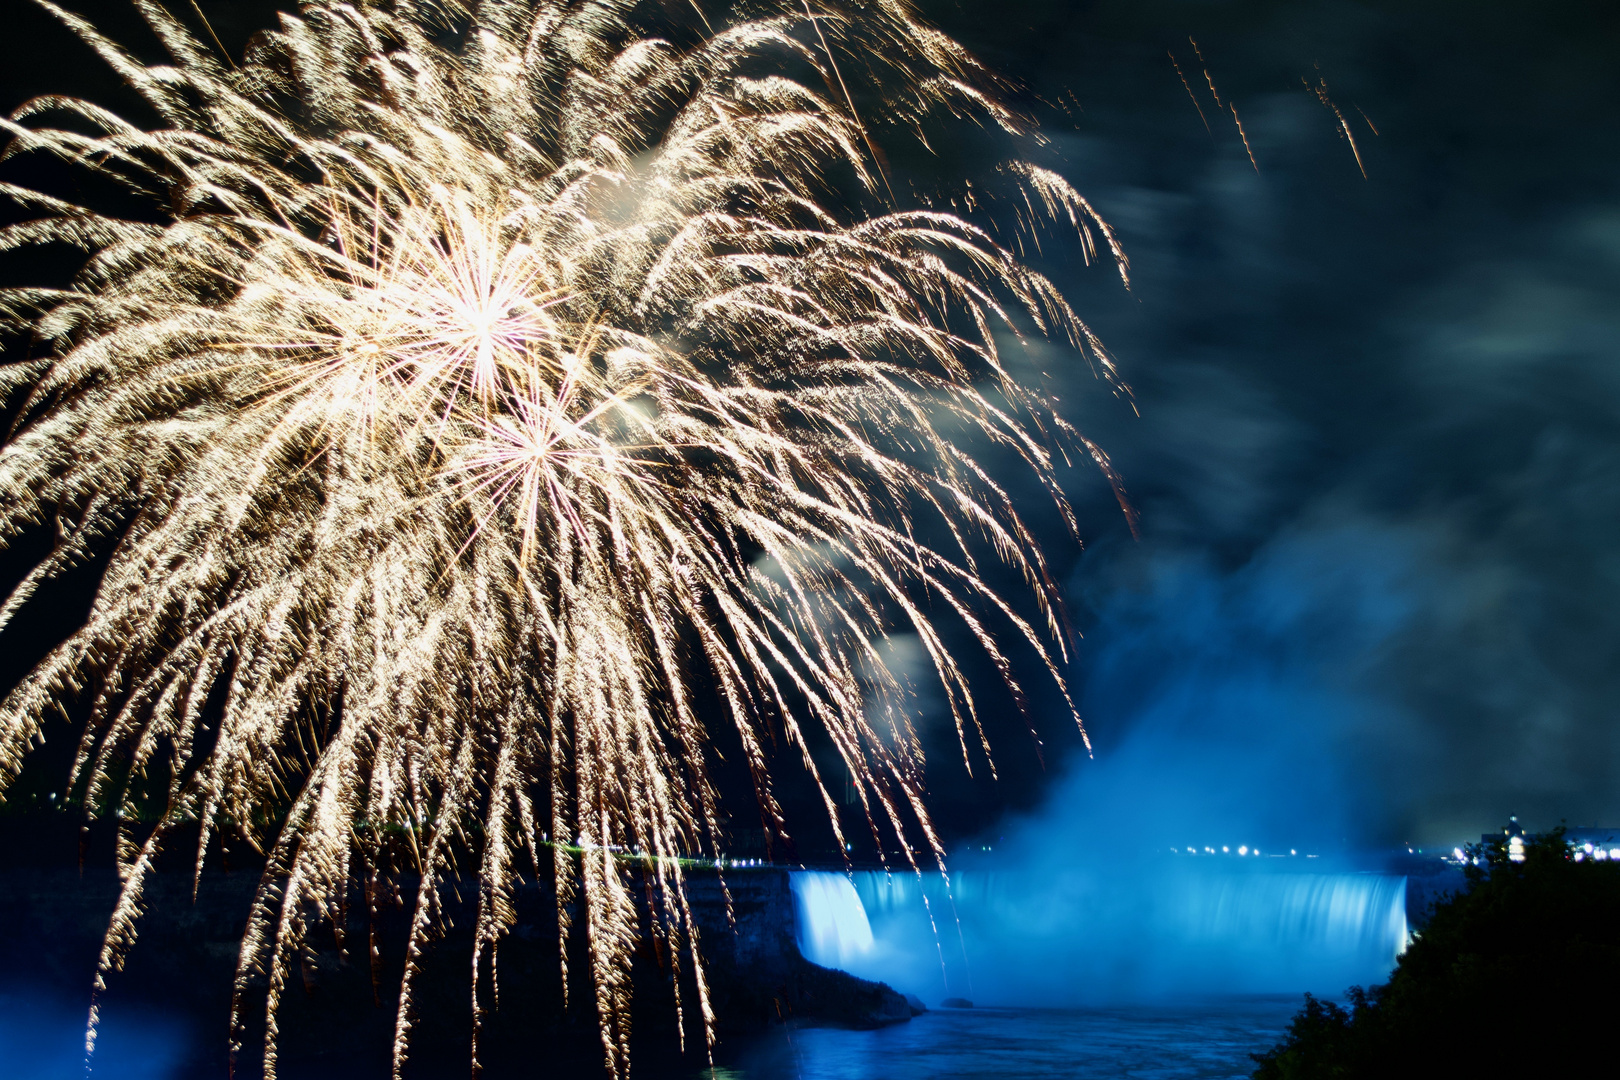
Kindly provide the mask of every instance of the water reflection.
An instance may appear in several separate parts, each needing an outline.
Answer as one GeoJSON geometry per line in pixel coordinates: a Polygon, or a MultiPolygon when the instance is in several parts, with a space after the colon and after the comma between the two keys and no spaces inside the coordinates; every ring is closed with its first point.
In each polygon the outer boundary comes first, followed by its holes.
{"type": "MultiPolygon", "coordinates": [[[[0,985],[0,1077],[33,1080],[86,1080],[85,1039],[87,994],[77,1000],[56,996],[38,986],[0,985]]],[[[174,1016],[130,1009],[117,1011],[100,1028],[93,1074],[95,1080],[170,1080],[183,1074],[191,1032],[174,1016]]]]}
{"type": "Polygon", "coordinates": [[[1136,1080],[1210,1080],[1247,1077],[1254,1066],[1247,1055],[1265,1050],[1278,1039],[1299,1002],[1293,995],[1178,1002],[1164,1005],[1068,1010],[971,1009],[933,1011],[906,1023],[871,1032],[833,1029],[779,1029],[750,1041],[723,1045],[718,1076],[738,1080],[938,1080],[948,1078],[1132,1078],[1136,1080]]]}

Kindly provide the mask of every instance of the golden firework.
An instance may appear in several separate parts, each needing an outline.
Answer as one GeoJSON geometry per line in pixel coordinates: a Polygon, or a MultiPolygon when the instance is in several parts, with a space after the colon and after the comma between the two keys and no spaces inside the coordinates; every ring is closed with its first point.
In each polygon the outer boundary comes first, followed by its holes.
{"type": "MultiPolygon", "coordinates": [[[[898,206],[877,151],[964,116],[1015,139],[1026,125],[997,101],[995,78],[898,0],[856,4],[756,1],[674,14],[615,0],[304,4],[229,66],[156,2],[136,2],[174,62],[142,65],[74,14],[43,4],[99,52],[164,119],[147,132],[86,101],[42,97],[4,121],[13,153],[52,154],[155,197],[160,220],[126,220],[12,185],[5,194],[44,216],[4,232],[0,247],[66,241],[88,256],[71,287],[0,292],[0,318],[35,341],[33,356],[0,369],[19,422],[0,455],[0,533],[55,522],[59,541],[0,610],[2,626],[44,581],[95,553],[108,559],[89,618],[0,705],[0,788],[15,778],[49,711],[84,688],[90,706],[73,772],[88,813],[118,812],[123,891],[101,959],[97,992],[133,942],[143,884],[176,826],[200,822],[199,874],[211,834],[241,835],[270,861],[240,951],[237,1003],[256,974],[269,977],[265,1068],[275,1074],[277,1002],[312,921],[333,916],[351,879],[405,863],[420,876],[396,1025],[395,1072],[408,1051],[414,978],[458,858],[478,867],[473,1001],[507,927],[520,856],[552,864],[562,935],[580,896],[604,1047],[615,1076],[628,1067],[628,958],[639,935],[652,934],[694,974],[705,1032],[713,1023],[678,856],[724,849],[723,820],[707,762],[713,724],[735,727],[770,831],[785,832],[761,733],[776,723],[819,785],[805,724],[832,737],[875,838],[889,831],[909,867],[944,858],[924,804],[922,755],[881,644],[896,627],[917,635],[940,681],[963,748],[987,743],[966,678],[932,612],[962,623],[1018,691],[992,625],[1025,639],[1063,690],[1057,590],[1013,501],[969,447],[1017,457],[1069,517],[1054,475],[1054,439],[1106,460],[1008,372],[997,341],[1029,328],[1066,340],[1114,379],[1110,360],[1053,286],[989,233],[986,187],[965,191],[962,215],[935,198],[898,206]],[[973,557],[985,543],[1027,581],[1039,616],[1031,622],[988,587],[973,557]],[[716,687],[721,711],[701,716],[690,675],[716,687]],[[641,909],[627,882],[647,874],[656,900],[641,909]],[[143,804],[159,808],[155,828],[135,825],[143,804]]],[[[1055,218],[1123,254],[1091,207],[1056,173],[1011,160],[998,171],[1021,229],[1055,218]]]]}

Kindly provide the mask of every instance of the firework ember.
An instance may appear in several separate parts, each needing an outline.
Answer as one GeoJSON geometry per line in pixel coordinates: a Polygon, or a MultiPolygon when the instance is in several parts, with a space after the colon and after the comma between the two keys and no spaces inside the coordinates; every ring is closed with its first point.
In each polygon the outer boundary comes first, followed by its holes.
{"type": "MultiPolygon", "coordinates": [[[[0,788],[16,778],[50,711],[89,702],[72,778],[89,814],[119,814],[122,891],[95,981],[98,993],[134,941],[143,886],[166,839],[200,823],[199,874],[212,837],[230,833],[269,861],[241,949],[237,1015],[251,979],[269,978],[265,1069],[275,1074],[277,1002],[315,920],[332,917],[352,880],[374,873],[420,875],[393,1048],[396,1072],[407,1055],[418,962],[439,919],[441,884],[476,867],[475,1027],[521,867],[551,864],[563,936],[577,896],[609,1069],[627,1069],[629,954],[644,934],[685,965],[705,1032],[713,1022],[678,856],[724,850],[723,818],[707,761],[716,724],[740,735],[768,830],[784,832],[763,733],[774,724],[813,775],[807,725],[831,736],[871,827],[911,869],[943,858],[924,803],[922,751],[881,645],[892,630],[916,634],[934,665],[968,761],[988,748],[969,685],[934,617],[966,627],[1017,690],[993,629],[1024,639],[1063,687],[1057,590],[1011,499],[970,447],[1021,460],[1068,516],[1051,457],[1065,441],[1107,462],[1010,374],[999,349],[1030,329],[1068,342],[1114,379],[1109,359],[1053,286],[992,233],[993,188],[977,184],[961,217],[934,195],[899,204],[888,153],[962,117],[1014,141],[1026,124],[997,102],[997,80],[900,2],[700,4],[684,12],[617,1],[305,3],[234,62],[154,2],[136,3],[174,62],[144,66],[79,17],[47,4],[162,116],[148,132],[87,101],[42,97],[4,121],[12,154],[53,155],[152,198],[154,217],[126,220],[14,185],[4,193],[42,216],[4,232],[0,247],[66,242],[87,253],[71,286],[0,292],[0,319],[29,351],[0,370],[16,423],[0,456],[0,531],[9,539],[49,522],[59,539],[0,612],[8,622],[43,582],[92,557],[106,560],[90,615],[0,706],[0,788]],[[973,556],[985,544],[1025,578],[1039,614],[1029,620],[989,588],[973,556]],[[652,881],[650,908],[630,890],[632,874],[652,881]],[[721,704],[700,706],[694,672],[721,704]]],[[[1012,229],[1053,221],[1120,251],[1089,205],[1057,174],[1012,159],[997,167],[1012,229]]]]}

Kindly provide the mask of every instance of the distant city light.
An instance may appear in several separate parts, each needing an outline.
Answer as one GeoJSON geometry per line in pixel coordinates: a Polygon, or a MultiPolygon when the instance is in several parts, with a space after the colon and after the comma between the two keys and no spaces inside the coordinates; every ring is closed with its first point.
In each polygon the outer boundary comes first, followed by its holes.
{"type": "Polygon", "coordinates": [[[1246,856],[1249,850],[1246,845],[1240,845],[1238,852],[1240,856],[1246,856]]]}
{"type": "Polygon", "coordinates": [[[1292,855],[1297,855],[1297,850],[1293,849],[1290,849],[1289,854],[1292,855]]]}
{"type": "Polygon", "coordinates": [[[1223,853],[1229,853],[1231,849],[1227,846],[1223,845],[1221,849],[1223,853]]]}

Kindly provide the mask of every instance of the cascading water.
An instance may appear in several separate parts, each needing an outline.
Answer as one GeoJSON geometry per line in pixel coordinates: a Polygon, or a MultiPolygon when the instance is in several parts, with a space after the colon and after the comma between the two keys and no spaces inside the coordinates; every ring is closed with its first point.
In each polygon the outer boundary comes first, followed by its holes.
{"type": "Polygon", "coordinates": [[[844,874],[821,872],[795,872],[790,879],[796,907],[798,945],[802,956],[822,966],[847,970],[868,960],[874,948],[874,938],[863,904],[848,878],[844,874]]]}
{"type": "Polygon", "coordinates": [[[807,958],[932,999],[959,994],[985,1003],[1067,1005],[1149,1000],[1188,995],[1318,992],[1335,996],[1351,984],[1382,981],[1406,941],[1405,878],[1380,874],[1321,871],[1213,859],[1202,865],[1148,860],[1049,871],[953,873],[948,890],[940,877],[856,873],[853,884],[841,874],[799,873],[792,877],[799,910],[799,945],[807,958]]]}

